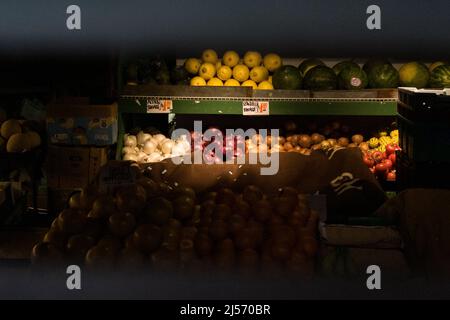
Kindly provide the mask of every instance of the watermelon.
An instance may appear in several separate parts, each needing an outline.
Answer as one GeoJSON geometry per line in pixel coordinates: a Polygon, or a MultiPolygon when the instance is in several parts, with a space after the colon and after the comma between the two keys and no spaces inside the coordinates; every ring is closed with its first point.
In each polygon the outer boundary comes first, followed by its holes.
{"type": "Polygon", "coordinates": [[[277,69],[273,75],[272,80],[273,85],[275,89],[280,89],[291,90],[300,89],[302,84],[302,77],[298,69],[294,66],[288,65],[284,65],[277,69]]]}
{"type": "Polygon", "coordinates": [[[333,70],[335,71],[336,75],[340,75],[339,74],[344,68],[351,67],[358,67],[359,69],[359,65],[356,63],[352,61],[348,60],[349,61],[342,61],[338,63],[333,66],[333,70]]]}
{"type": "Polygon", "coordinates": [[[371,69],[376,66],[388,64],[391,65],[391,64],[389,61],[389,60],[381,58],[375,58],[373,59],[369,59],[363,66],[363,70],[367,73],[365,74],[369,74],[371,69]]]}
{"type": "Polygon", "coordinates": [[[304,79],[304,88],[311,90],[333,90],[337,88],[337,77],[334,71],[330,68],[325,66],[319,65],[309,70],[306,75],[304,79]]]}
{"type": "Polygon", "coordinates": [[[442,65],[433,69],[432,73],[431,71],[430,81],[429,83],[431,88],[450,88],[450,65],[442,65]]]}
{"type": "Polygon", "coordinates": [[[446,65],[450,63],[448,63],[443,61],[439,61],[432,63],[429,67],[429,71],[431,72],[437,67],[442,65],[446,65]]]}
{"type": "Polygon", "coordinates": [[[298,69],[299,69],[302,76],[303,77],[305,77],[306,73],[311,69],[319,65],[326,65],[319,59],[306,59],[299,65],[298,69]]]}
{"type": "Polygon", "coordinates": [[[363,70],[358,66],[348,66],[339,73],[338,78],[338,84],[340,89],[354,90],[359,89],[364,89],[368,84],[368,78],[364,70],[363,70]]]}
{"type": "Polygon", "coordinates": [[[189,83],[190,74],[188,72],[184,67],[185,66],[176,66],[172,68],[170,72],[170,79],[173,84],[185,83],[189,83]]]}
{"type": "Polygon", "coordinates": [[[371,68],[368,74],[369,86],[371,88],[397,88],[399,84],[399,75],[397,70],[390,64],[385,64],[383,65],[377,65],[371,68]]]}
{"type": "Polygon", "coordinates": [[[399,73],[400,86],[411,87],[423,88],[427,86],[430,76],[428,69],[423,63],[417,62],[410,62],[405,64],[400,68],[399,73]]]}

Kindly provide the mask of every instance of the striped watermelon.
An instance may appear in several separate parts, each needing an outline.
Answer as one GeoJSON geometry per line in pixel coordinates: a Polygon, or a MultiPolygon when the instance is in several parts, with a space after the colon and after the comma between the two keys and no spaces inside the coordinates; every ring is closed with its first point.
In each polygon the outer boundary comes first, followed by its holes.
{"type": "Polygon", "coordinates": [[[431,73],[429,85],[433,88],[450,88],[450,65],[442,65],[433,69],[431,73]]]}

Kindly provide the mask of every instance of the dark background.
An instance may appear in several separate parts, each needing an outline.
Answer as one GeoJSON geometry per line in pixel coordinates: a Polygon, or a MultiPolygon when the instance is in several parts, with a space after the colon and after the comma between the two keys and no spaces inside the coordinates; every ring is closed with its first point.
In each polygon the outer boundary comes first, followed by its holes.
{"type": "Polygon", "coordinates": [[[318,56],[323,57],[352,57],[385,56],[395,59],[429,59],[434,60],[448,58],[450,51],[450,0],[409,1],[367,0],[354,1],[348,0],[261,0],[257,1],[227,0],[168,0],[164,1],[134,0],[110,0],[106,1],[90,0],[67,1],[63,0],[1,0],[0,5],[0,53],[29,54],[42,53],[48,55],[87,53],[101,53],[109,49],[120,49],[126,52],[137,51],[170,51],[180,57],[199,54],[204,48],[214,48],[220,51],[231,49],[242,51],[252,49],[264,52],[275,51],[286,57],[318,56]],[[66,29],[66,7],[71,4],[80,5],[82,14],[82,31],[70,31],[66,29]],[[371,3],[381,6],[382,29],[374,31],[366,29],[366,9],[371,3]]]}

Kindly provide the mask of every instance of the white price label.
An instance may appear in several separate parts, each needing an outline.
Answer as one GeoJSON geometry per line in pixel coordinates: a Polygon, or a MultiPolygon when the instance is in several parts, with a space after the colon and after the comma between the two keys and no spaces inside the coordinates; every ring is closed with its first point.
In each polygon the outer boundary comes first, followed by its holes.
{"type": "Polygon", "coordinates": [[[270,114],[269,109],[269,102],[267,101],[243,101],[242,108],[243,106],[243,115],[246,116],[266,116],[270,114]]]}
{"type": "Polygon", "coordinates": [[[148,99],[147,102],[147,113],[170,113],[173,107],[173,105],[172,100],[166,100],[152,99],[148,99]]]}

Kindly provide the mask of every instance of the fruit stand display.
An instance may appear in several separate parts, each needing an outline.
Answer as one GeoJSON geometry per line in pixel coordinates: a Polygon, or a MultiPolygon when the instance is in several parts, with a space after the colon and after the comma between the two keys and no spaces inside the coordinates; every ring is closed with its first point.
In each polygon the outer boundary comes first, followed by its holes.
{"type": "Polygon", "coordinates": [[[347,229],[352,222],[361,226],[362,238],[366,240],[365,226],[384,241],[384,235],[394,236],[396,250],[401,250],[401,240],[392,220],[379,219],[372,214],[387,198],[384,190],[395,191],[397,155],[400,151],[399,131],[395,123],[397,114],[398,86],[437,87],[448,85],[449,66],[442,62],[427,66],[418,62],[405,63],[400,68],[383,59],[369,60],[363,65],[351,60],[345,60],[332,65],[316,58],[305,59],[297,66],[287,64],[276,54],[262,55],[251,50],[241,57],[235,51],[228,51],[221,57],[213,50],[205,50],[201,57],[169,62],[159,57],[128,63],[122,71],[125,77],[118,103],[118,130],[116,160],[104,167],[89,186],[69,197],[65,210],[60,211],[45,235],[32,249],[32,260],[35,265],[72,262],[91,268],[183,270],[199,271],[214,270],[277,274],[311,277],[327,268],[333,270],[343,263],[340,246],[364,242],[347,229]],[[225,129],[280,129],[280,136],[231,137],[233,145],[221,145],[223,154],[210,154],[206,157],[229,177],[224,179],[209,167],[184,167],[185,180],[173,175],[169,184],[171,158],[181,157],[196,151],[204,151],[212,141],[204,141],[203,133],[193,132],[195,120],[202,120],[204,130],[209,129],[226,136],[225,129]],[[279,163],[290,167],[281,169],[280,181],[298,178],[294,188],[292,182],[280,185],[278,189],[267,191],[268,180],[246,177],[247,173],[241,171],[244,183],[239,183],[235,170],[222,162],[229,150],[233,158],[246,154],[264,152],[295,156],[279,163]],[[310,179],[323,180],[319,189],[314,182],[309,191],[317,192],[317,199],[298,188],[303,181],[297,167],[310,174],[310,179]],[[171,137],[174,130],[184,128],[190,134],[177,137],[171,137]],[[343,231],[352,242],[344,242],[335,230],[343,231]],[[335,172],[324,163],[334,157],[335,172]],[[343,197],[338,197],[350,186],[356,190],[343,197]],[[199,147],[194,144],[197,138],[203,141],[199,147]],[[199,189],[199,182],[208,187],[199,189]],[[330,251],[331,258],[323,256],[330,251]],[[323,205],[324,195],[328,203],[323,205]],[[235,147],[240,142],[243,148],[235,147]],[[319,231],[328,230],[328,235],[319,231]]]}

